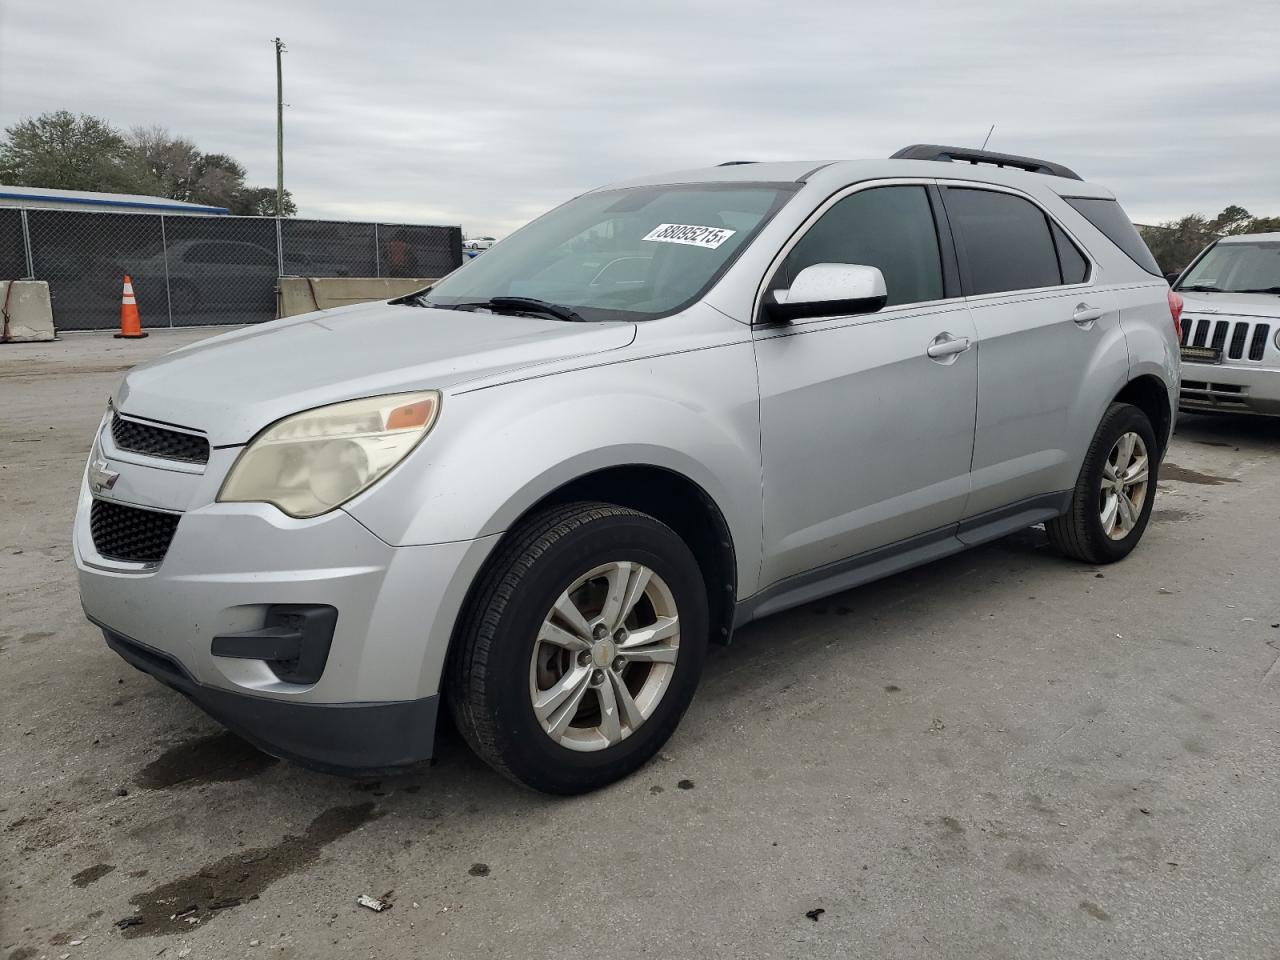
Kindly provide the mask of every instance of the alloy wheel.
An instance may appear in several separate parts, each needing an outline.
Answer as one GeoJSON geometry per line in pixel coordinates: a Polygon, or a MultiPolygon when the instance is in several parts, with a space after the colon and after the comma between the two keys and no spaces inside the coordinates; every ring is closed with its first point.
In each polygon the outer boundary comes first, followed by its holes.
{"type": "Polygon", "coordinates": [[[1099,497],[1100,518],[1103,530],[1112,540],[1124,540],[1135,527],[1141,516],[1148,490],[1149,460],[1147,448],[1141,436],[1135,432],[1126,432],[1118,438],[1103,465],[1103,475],[1099,497]]]}
{"type": "Polygon", "coordinates": [[[679,652],[680,622],[673,594],[661,577],[643,564],[625,561],[602,564],[580,576],[562,592],[540,626],[530,663],[529,690],[534,712],[542,729],[558,744],[577,751],[603,750],[632,735],[653,713],[670,686],[679,652]]]}

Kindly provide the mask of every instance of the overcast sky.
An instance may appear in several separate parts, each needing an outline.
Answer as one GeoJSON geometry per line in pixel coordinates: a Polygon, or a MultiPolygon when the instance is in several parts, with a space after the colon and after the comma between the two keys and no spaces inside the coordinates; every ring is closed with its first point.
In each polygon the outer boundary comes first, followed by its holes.
{"type": "Polygon", "coordinates": [[[1280,215],[1280,11],[1275,0],[1040,2],[1033,0],[856,3],[837,0],[579,2],[486,0],[415,3],[261,0],[192,4],[136,0],[117,6],[96,0],[0,0],[0,125],[56,108],[100,115],[118,126],[161,123],[211,152],[230,153],[247,166],[252,184],[275,183],[274,35],[285,38],[286,181],[303,216],[461,224],[470,235],[508,231],[586,188],[636,175],[736,159],[835,159],[885,156],[909,142],[979,145],[993,122],[992,149],[1054,159],[1115,190],[1135,221],[1153,222],[1239,203],[1255,214],[1280,215]]]}

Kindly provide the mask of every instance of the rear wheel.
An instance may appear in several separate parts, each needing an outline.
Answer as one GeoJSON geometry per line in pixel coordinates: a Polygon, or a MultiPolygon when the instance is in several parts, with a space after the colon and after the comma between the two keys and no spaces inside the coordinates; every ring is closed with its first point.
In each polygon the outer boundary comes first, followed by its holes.
{"type": "Polygon", "coordinates": [[[1159,448],[1149,418],[1141,409],[1129,404],[1113,403],[1104,415],[1086,456],[1067,513],[1045,524],[1050,540],[1065,555],[1091,563],[1110,563],[1122,559],[1137,545],[1147,525],[1155,495],[1159,463],[1159,448]]]}
{"type": "Polygon", "coordinates": [[[685,543],[668,527],[646,514],[605,503],[580,503],[552,509],[521,524],[495,558],[472,600],[449,670],[449,702],[458,727],[474,750],[499,772],[534,789],[564,794],[588,791],[623,777],[647,761],[670,736],[693,695],[705,655],[708,626],[706,595],[698,565],[685,543]]]}

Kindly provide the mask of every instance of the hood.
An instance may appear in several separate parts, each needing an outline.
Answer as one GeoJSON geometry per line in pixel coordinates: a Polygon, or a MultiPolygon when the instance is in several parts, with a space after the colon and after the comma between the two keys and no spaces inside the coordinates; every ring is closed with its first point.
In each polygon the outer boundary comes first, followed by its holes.
{"type": "Polygon", "coordinates": [[[418,389],[448,389],[477,378],[625,347],[635,338],[634,323],[572,323],[537,317],[443,310],[378,303],[357,305],[272,322],[219,336],[184,348],[129,371],[115,398],[115,407],[125,413],[205,431],[214,447],[244,443],[264,427],[284,416],[333,402],[418,389]]]}
{"type": "Polygon", "coordinates": [[[1213,293],[1199,293],[1187,291],[1177,291],[1184,299],[1184,313],[1193,313],[1203,315],[1223,315],[1249,317],[1262,317],[1280,319],[1280,296],[1273,294],[1213,293]]]}

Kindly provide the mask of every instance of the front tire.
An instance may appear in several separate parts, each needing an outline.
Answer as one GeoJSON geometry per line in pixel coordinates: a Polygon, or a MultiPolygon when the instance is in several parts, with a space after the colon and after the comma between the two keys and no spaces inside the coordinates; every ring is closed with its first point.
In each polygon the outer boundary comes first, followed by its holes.
{"type": "Polygon", "coordinates": [[[1160,461],[1159,447],[1150,420],[1142,410],[1130,404],[1112,403],[1104,415],[1088,450],[1076,484],[1068,512],[1045,524],[1051,543],[1066,556],[1094,564],[1113,563],[1127,556],[1139,542],[1148,523],[1155,495],[1160,461]]]}
{"type": "Polygon", "coordinates": [[[693,696],[705,656],[709,625],[706,591],[699,567],[687,545],[666,525],[646,514],[605,503],[574,503],[536,514],[513,531],[483,574],[462,621],[448,672],[448,701],[457,726],[476,754],[505,776],[534,789],[561,795],[591,791],[628,775],[652,757],[671,735],[693,696]]]}

